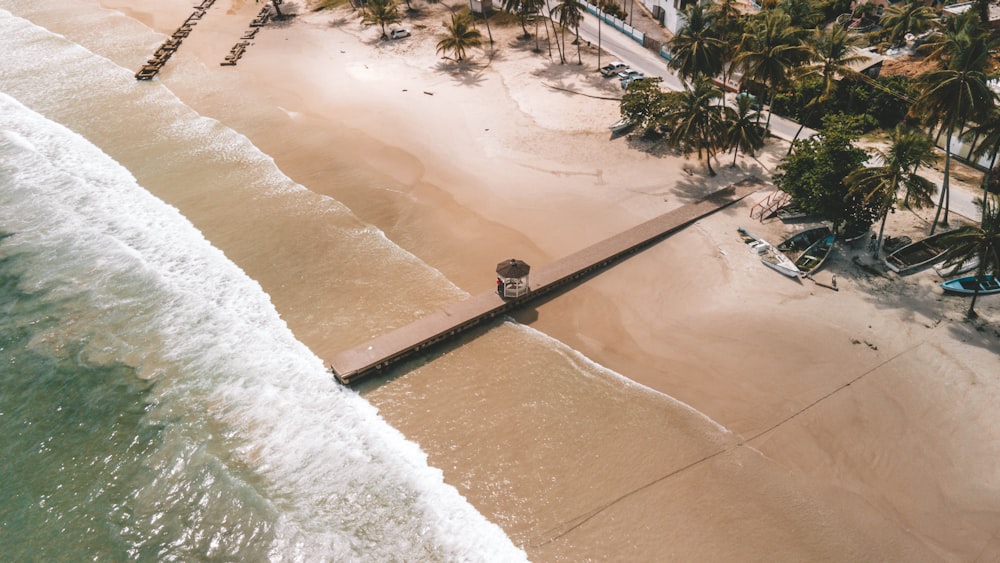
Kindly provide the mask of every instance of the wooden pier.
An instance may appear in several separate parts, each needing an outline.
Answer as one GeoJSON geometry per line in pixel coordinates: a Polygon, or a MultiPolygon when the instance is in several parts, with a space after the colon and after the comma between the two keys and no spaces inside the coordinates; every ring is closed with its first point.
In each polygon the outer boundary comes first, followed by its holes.
{"type": "Polygon", "coordinates": [[[344,384],[350,384],[374,375],[422,350],[463,333],[485,321],[493,319],[540,297],[596,272],[657,242],[668,235],[759,190],[762,184],[753,179],[747,179],[718,191],[699,201],[681,207],[586,248],[532,272],[530,291],[522,297],[504,300],[493,290],[478,294],[355,347],[341,352],[329,360],[331,370],[337,380],[344,384]]]}

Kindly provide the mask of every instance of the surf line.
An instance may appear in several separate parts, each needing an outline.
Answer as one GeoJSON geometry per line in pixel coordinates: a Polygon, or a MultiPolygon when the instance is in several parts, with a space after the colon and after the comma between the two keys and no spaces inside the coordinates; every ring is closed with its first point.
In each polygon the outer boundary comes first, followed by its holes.
{"type": "Polygon", "coordinates": [[[763,185],[757,178],[749,177],[715,192],[700,200],[680,207],[540,268],[533,274],[531,287],[521,296],[504,298],[495,291],[484,292],[449,306],[360,345],[338,353],[328,361],[332,374],[342,384],[349,385],[375,375],[421,351],[461,335],[476,326],[559,290],[567,289],[568,285],[598,272],[658,242],[669,235],[760,190],[763,185]]]}

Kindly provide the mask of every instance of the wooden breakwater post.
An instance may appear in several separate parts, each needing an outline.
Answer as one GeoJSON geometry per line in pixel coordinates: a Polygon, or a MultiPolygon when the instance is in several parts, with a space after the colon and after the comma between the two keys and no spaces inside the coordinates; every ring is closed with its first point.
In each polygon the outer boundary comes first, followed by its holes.
{"type": "Polygon", "coordinates": [[[152,58],[135,73],[136,80],[151,80],[161,69],[180,46],[183,40],[188,37],[196,24],[206,14],[208,9],[214,4],[216,0],[203,0],[201,4],[195,7],[193,12],[185,21],[154,53],[152,58]]]}
{"type": "Polygon", "coordinates": [[[750,178],[729,186],[695,202],[682,206],[533,271],[531,290],[521,297],[505,299],[492,290],[449,305],[436,312],[335,355],[329,362],[331,372],[341,384],[351,384],[380,373],[387,368],[409,358],[419,352],[464,333],[476,326],[597,272],[657,242],[668,235],[708,215],[739,201],[760,189],[760,181],[750,178]]]}
{"type": "Polygon", "coordinates": [[[235,66],[255,37],[259,30],[271,20],[272,16],[270,5],[265,5],[258,14],[256,18],[250,23],[249,28],[243,35],[240,41],[236,43],[229,53],[220,64],[222,66],[235,66]]]}

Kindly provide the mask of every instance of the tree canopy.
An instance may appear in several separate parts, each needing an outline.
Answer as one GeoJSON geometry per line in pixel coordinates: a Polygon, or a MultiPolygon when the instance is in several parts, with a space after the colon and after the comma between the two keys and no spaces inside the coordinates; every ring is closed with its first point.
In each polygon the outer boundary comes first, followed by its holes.
{"type": "Polygon", "coordinates": [[[846,224],[870,224],[877,215],[876,206],[865,204],[861,196],[849,194],[849,189],[843,179],[862,166],[868,157],[864,151],[853,144],[858,138],[857,126],[852,117],[839,114],[828,116],[824,119],[824,126],[819,134],[811,138],[795,142],[795,151],[784,159],[773,179],[775,185],[792,196],[803,211],[822,217],[832,222],[837,227],[846,224]]]}

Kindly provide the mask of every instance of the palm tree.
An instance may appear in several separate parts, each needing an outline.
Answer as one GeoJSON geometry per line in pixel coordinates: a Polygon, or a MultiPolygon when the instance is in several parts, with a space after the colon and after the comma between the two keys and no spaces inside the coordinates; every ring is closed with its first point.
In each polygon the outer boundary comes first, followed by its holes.
{"type": "Polygon", "coordinates": [[[725,113],[725,127],[724,138],[729,148],[733,149],[734,159],[731,166],[735,167],[740,150],[751,156],[765,144],[765,131],[759,122],[759,112],[753,109],[753,100],[748,96],[737,96],[736,101],[736,108],[727,107],[725,113]]]}
{"type": "Polygon", "coordinates": [[[891,144],[887,151],[873,149],[874,154],[881,164],[877,166],[863,167],[849,174],[844,181],[848,188],[849,195],[860,196],[864,205],[874,207],[877,217],[881,220],[877,242],[873,251],[873,257],[878,257],[881,248],[886,220],[890,211],[897,202],[899,188],[905,188],[917,206],[933,204],[931,196],[934,190],[933,183],[913,171],[912,155],[907,152],[906,130],[898,125],[893,134],[891,144]]]}
{"type": "Polygon", "coordinates": [[[670,131],[667,141],[669,146],[681,149],[686,155],[696,150],[700,159],[704,151],[709,176],[717,175],[711,165],[711,159],[722,144],[724,131],[724,106],[719,103],[722,92],[703,76],[697,76],[693,83],[685,83],[683,92],[669,92],[666,112],[663,116],[663,122],[670,131]]]}
{"type": "Polygon", "coordinates": [[[735,64],[743,70],[743,84],[756,80],[763,84],[769,92],[768,100],[769,106],[767,122],[764,126],[769,127],[771,108],[778,87],[787,79],[790,69],[807,59],[809,50],[801,43],[804,33],[802,29],[792,26],[790,17],[781,10],[771,10],[759,14],[750,24],[741,41],[740,51],[735,60],[735,64]]]}
{"type": "MultiPolygon", "coordinates": [[[[900,132],[894,132],[891,145],[900,161],[910,163],[911,173],[916,174],[920,167],[930,167],[937,163],[938,158],[934,147],[934,143],[930,136],[923,131],[915,129],[906,129],[898,128],[900,132]]],[[[929,204],[927,199],[933,194],[922,195],[917,193],[911,194],[904,184],[904,194],[903,203],[904,207],[910,208],[911,195],[915,203],[912,207],[923,207],[929,204]]]]}
{"type": "Polygon", "coordinates": [[[457,61],[462,61],[465,57],[466,49],[480,46],[482,42],[481,33],[472,26],[472,19],[469,14],[461,13],[453,13],[451,17],[451,23],[443,22],[442,26],[446,29],[446,33],[441,35],[437,47],[437,53],[450,51],[454,52],[457,61]]]}
{"type": "Polygon", "coordinates": [[[283,3],[283,0],[271,0],[273,6],[275,10],[277,20],[278,19],[283,19],[284,15],[281,11],[279,6],[283,3]]]}
{"type": "Polygon", "coordinates": [[[947,66],[958,51],[962,49],[963,42],[971,38],[985,38],[989,32],[980,22],[978,18],[972,11],[968,10],[956,16],[952,16],[940,22],[937,29],[930,36],[925,43],[918,48],[921,53],[925,53],[930,59],[938,61],[947,66]]]}
{"type": "Polygon", "coordinates": [[[502,0],[502,7],[509,12],[517,15],[523,32],[523,38],[527,39],[531,37],[526,27],[527,19],[528,15],[535,13],[542,7],[542,0],[502,0]]]}
{"type": "Polygon", "coordinates": [[[562,0],[552,10],[563,30],[563,52],[565,52],[565,33],[567,28],[574,28],[576,37],[575,41],[578,49],[578,63],[582,65],[582,59],[580,51],[579,30],[579,26],[583,18],[583,7],[579,0],[562,0]]]}
{"type": "Polygon", "coordinates": [[[398,6],[395,0],[369,0],[366,8],[362,15],[362,23],[365,25],[379,25],[381,28],[381,39],[387,39],[386,26],[401,21],[401,17],[398,11],[398,6]]]}
{"type": "MultiPolygon", "coordinates": [[[[982,221],[979,227],[969,226],[961,228],[945,236],[942,242],[950,248],[944,267],[955,267],[970,260],[978,259],[976,274],[979,283],[985,282],[987,272],[1000,273],[1000,207],[994,197],[983,201],[982,221]]],[[[977,318],[974,308],[979,292],[978,285],[967,312],[969,318],[977,318]]]]}
{"type": "Polygon", "coordinates": [[[992,181],[992,176],[1000,149],[1000,108],[995,106],[985,117],[978,119],[978,123],[964,132],[961,136],[966,139],[978,137],[978,143],[970,154],[971,158],[978,159],[988,153],[991,154],[990,162],[982,181],[983,195],[982,200],[986,200],[988,196],[988,191],[992,181]]]}
{"type": "Polygon", "coordinates": [[[822,21],[824,16],[823,11],[818,2],[814,0],[782,0],[779,4],[780,9],[790,16],[791,20],[791,24],[796,27],[806,29],[815,29],[818,24],[822,21]]]}
{"type": "Polygon", "coordinates": [[[946,136],[944,173],[939,204],[930,232],[934,233],[943,208],[944,214],[940,224],[947,226],[951,152],[951,142],[954,135],[970,120],[986,114],[994,108],[997,97],[987,85],[989,78],[987,74],[996,42],[988,38],[971,26],[966,26],[953,33],[947,33],[945,38],[935,43],[934,54],[938,62],[938,68],[927,72],[919,77],[921,91],[911,111],[916,115],[923,116],[926,124],[939,126],[946,136]]]}
{"type": "Polygon", "coordinates": [[[736,55],[743,32],[745,18],[734,0],[721,0],[708,8],[708,14],[716,37],[722,41],[721,55],[723,68],[723,83],[728,86],[728,80],[733,67],[732,62],[736,55]]]}
{"type": "Polygon", "coordinates": [[[905,3],[892,5],[887,8],[880,20],[881,27],[885,30],[889,44],[896,47],[903,43],[907,34],[917,35],[929,29],[937,16],[933,8],[925,4],[923,0],[909,0],[905,3]]]}
{"type": "MultiPolygon", "coordinates": [[[[853,65],[866,60],[866,56],[857,52],[863,40],[856,34],[841,26],[834,25],[827,30],[818,29],[813,32],[811,41],[807,45],[810,64],[797,67],[795,75],[798,80],[821,79],[823,87],[819,95],[807,102],[806,106],[810,108],[824,104],[833,98],[842,79],[855,77],[860,74],[854,70],[853,65]]],[[[803,118],[789,148],[789,154],[804,126],[803,118]]]]}
{"type": "Polygon", "coordinates": [[[686,22],[667,43],[672,58],[668,64],[678,71],[678,75],[685,80],[689,80],[699,74],[711,77],[718,75],[723,70],[723,54],[724,44],[714,28],[712,18],[701,3],[695,3],[684,9],[682,15],[686,22]]]}

